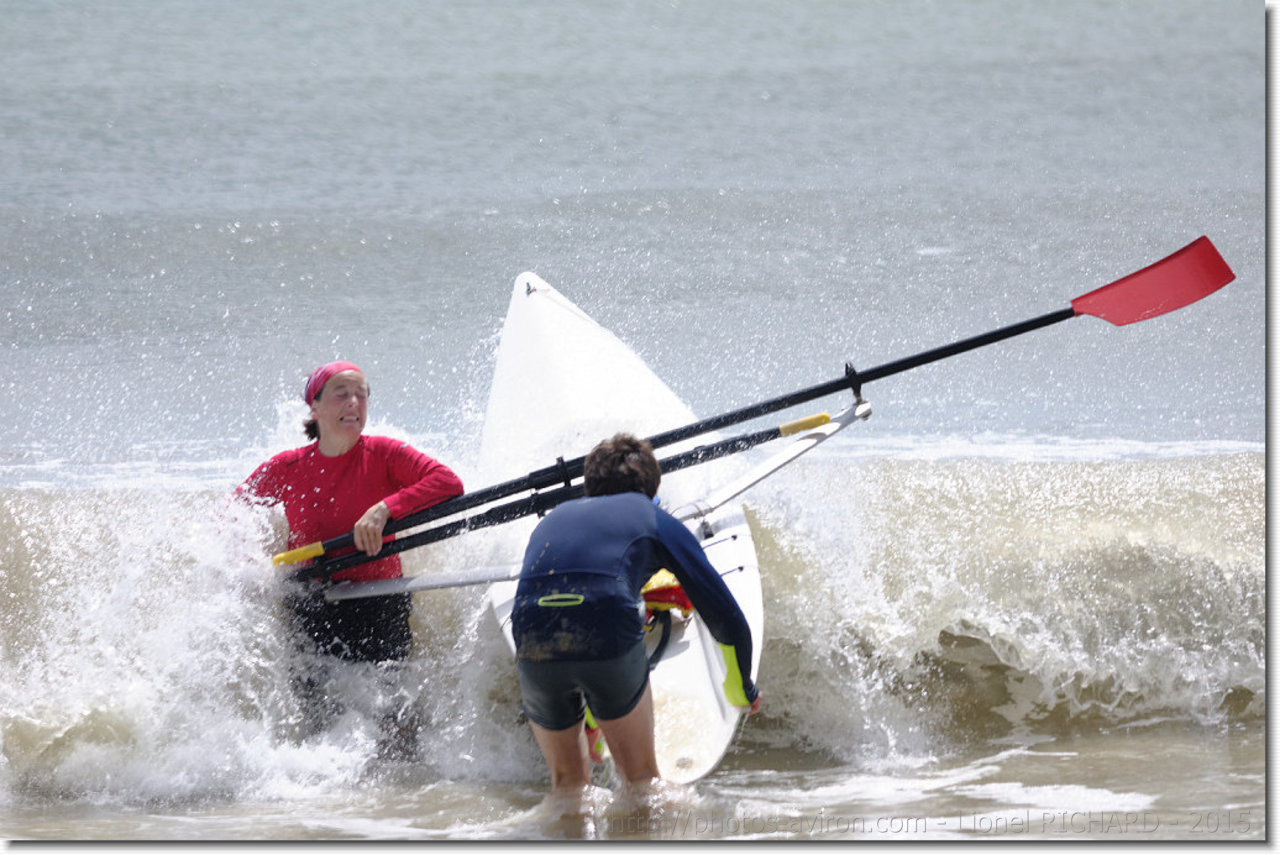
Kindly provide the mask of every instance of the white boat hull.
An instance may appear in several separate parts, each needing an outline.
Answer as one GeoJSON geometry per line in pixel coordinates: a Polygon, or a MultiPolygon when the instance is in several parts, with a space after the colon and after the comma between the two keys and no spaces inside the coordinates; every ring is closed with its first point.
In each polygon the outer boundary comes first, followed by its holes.
{"type": "MultiPolygon", "coordinates": [[[[693,420],[688,408],[621,342],[598,325],[536,275],[526,273],[517,279],[504,329],[486,421],[482,460],[507,472],[549,465],[556,457],[581,455],[600,440],[621,429],[643,437],[693,420]],[[536,449],[538,458],[511,459],[513,449],[536,449]]],[[[714,771],[734,739],[742,712],[728,703],[722,688],[727,671],[720,649],[696,613],[685,620],[675,617],[663,654],[650,671],[655,705],[655,741],[660,771],[667,780],[688,784],[714,771]]],[[[763,638],[764,618],[759,567],[750,530],[740,506],[729,504],[719,511],[687,523],[698,536],[712,565],[719,571],[748,619],[754,641],[751,674],[757,675],[763,638]]],[[[516,581],[494,583],[487,591],[487,605],[514,654],[509,618],[516,581]]],[[[706,490],[687,478],[671,505],[691,501],[706,490]]],[[[529,529],[525,526],[511,563],[517,562],[529,529]]],[[[666,480],[659,497],[665,500],[666,480]]]]}

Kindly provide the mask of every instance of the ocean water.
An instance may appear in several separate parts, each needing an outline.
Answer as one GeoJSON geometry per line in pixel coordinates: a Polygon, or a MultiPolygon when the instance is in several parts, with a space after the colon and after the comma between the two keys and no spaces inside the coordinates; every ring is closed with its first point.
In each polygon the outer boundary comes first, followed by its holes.
{"type": "MultiPolygon", "coordinates": [[[[1260,840],[1266,835],[1265,17],[1261,2],[758,2],[381,4],[122,2],[9,4],[0,37],[0,349],[11,416],[0,460],[0,834],[6,839],[743,839],[1260,840]],[[472,588],[416,596],[417,647],[401,683],[425,723],[422,763],[379,760],[375,723],[396,690],[371,669],[341,672],[333,695],[346,711],[331,731],[301,740],[269,557],[280,542],[274,519],[227,506],[227,493],[270,453],[302,443],[300,389],[313,365],[339,356],[360,363],[373,382],[373,430],[403,436],[456,468],[472,490],[498,332],[514,277],[532,269],[629,344],[700,416],[722,412],[998,327],[1037,316],[1167,255],[1206,233],[1238,275],[1224,290],[1168,316],[1121,329],[1087,316],[866,386],[874,414],[747,494],[769,606],[760,680],[767,699],[711,778],[641,798],[601,791],[581,805],[547,800],[544,766],[521,720],[513,669],[472,588]]],[[[481,548],[461,538],[408,554],[411,572],[472,565],[481,548]]]]}

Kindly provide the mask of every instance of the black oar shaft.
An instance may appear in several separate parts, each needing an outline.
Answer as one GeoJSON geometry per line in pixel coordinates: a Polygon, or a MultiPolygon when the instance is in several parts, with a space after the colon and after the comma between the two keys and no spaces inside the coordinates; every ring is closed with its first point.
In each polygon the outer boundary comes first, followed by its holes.
{"type": "Polygon", "coordinates": [[[297,571],[297,578],[313,579],[326,577],[343,570],[467,532],[497,525],[529,515],[544,513],[558,504],[583,495],[583,486],[579,484],[529,496],[515,501],[493,507],[481,513],[418,532],[408,536],[387,542],[375,557],[359,552],[319,560],[297,571]]]}
{"type": "MultiPolygon", "coordinates": [[[[322,578],[345,569],[474,530],[494,526],[526,516],[544,513],[559,504],[584,495],[584,485],[578,484],[531,495],[487,510],[481,513],[387,542],[376,557],[362,553],[352,553],[334,558],[323,558],[297,571],[297,578],[322,578]]],[[[697,447],[659,461],[660,470],[665,474],[740,452],[782,436],[784,431],[781,427],[774,427],[697,447]]]]}
{"type": "MultiPolygon", "coordinates": [[[[521,477],[473,492],[460,495],[422,510],[389,521],[384,529],[384,535],[389,535],[486,504],[521,492],[542,489],[558,483],[566,483],[582,474],[584,457],[535,471],[521,477]]],[[[321,546],[324,554],[354,545],[354,535],[349,532],[324,541],[321,546]]]]}
{"type": "Polygon", "coordinates": [[[855,384],[866,383],[1022,334],[1074,317],[1074,309],[1068,308],[931,350],[864,371],[858,371],[853,374],[713,417],[657,435],[649,440],[654,446],[670,444],[707,432],[769,414],[850,388],[855,384]]]}
{"type": "Polygon", "coordinates": [[[931,350],[864,371],[857,372],[858,379],[864,383],[886,377],[1026,333],[1075,317],[1075,309],[1067,308],[931,350]]]}

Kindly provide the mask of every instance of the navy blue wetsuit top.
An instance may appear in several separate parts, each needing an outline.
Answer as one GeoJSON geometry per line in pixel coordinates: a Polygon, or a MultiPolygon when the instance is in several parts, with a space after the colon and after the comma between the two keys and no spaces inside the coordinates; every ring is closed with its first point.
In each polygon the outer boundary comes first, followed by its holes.
{"type": "Polygon", "coordinates": [[[542,661],[597,660],[620,656],[644,637],[640,591],[655,571],[666,567],[677,577],[688,597],[716,641],[734,649],[746,699],[753,702],[758,692],[750,677],[752,646],[751,631],[738,605],[690,530],[640,492],[575,499],[555,507],[535,528],[526,551],[512,613],[513,634],[519,659],[542,661]]]}

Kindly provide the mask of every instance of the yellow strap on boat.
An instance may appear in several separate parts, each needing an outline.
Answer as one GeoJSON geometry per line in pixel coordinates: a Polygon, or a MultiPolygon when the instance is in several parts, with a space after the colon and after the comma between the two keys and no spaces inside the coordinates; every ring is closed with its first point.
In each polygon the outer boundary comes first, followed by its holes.
{"type": "Polygon", "coordinates": [[[584,706],[585,734],[588,744],[589,755],[593,762],[603,762],[603,755],[606,748],[606,743],[598,724],[589,708],[584,706]]]}
{"type": "Polygon", "coordinates": [[[740,669],[738,664],[736,649],[730,645],[719,643],[718,644],[727,667],[727,673],[723,686],[724,693],[728,701],[733,705],[739,707],[748,707],[752,704],[746,697],[740,669]]]}

